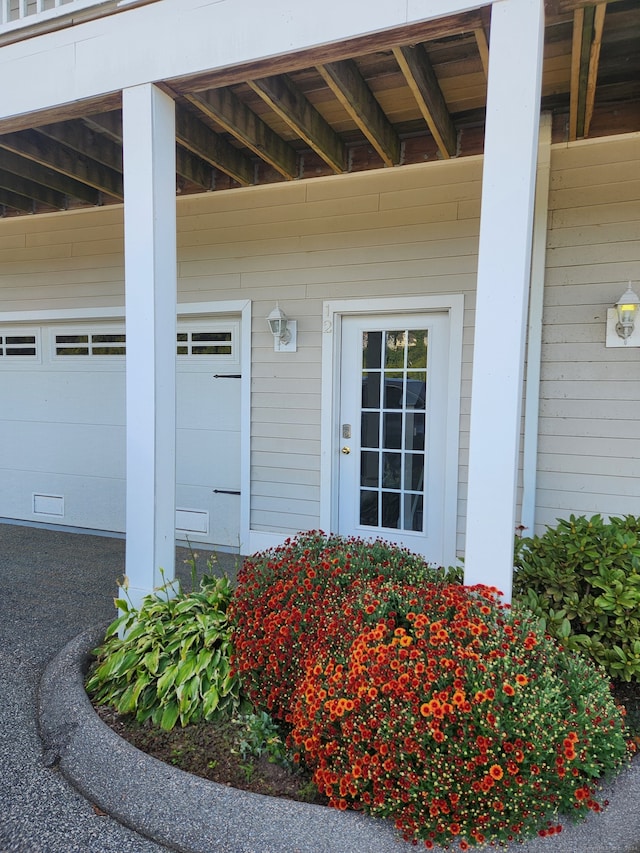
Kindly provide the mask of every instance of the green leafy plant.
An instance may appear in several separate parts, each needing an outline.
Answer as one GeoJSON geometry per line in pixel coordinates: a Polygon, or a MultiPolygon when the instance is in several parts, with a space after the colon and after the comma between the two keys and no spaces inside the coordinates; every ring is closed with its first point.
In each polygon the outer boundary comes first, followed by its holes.
{"type": "Polygon", "coordinates": [[[259,758],[265,755],[271,763],[287,767],[292,766],[292,758],[277,724],[267,712],[263,711],[240,716],[235,721],[240,728],[239,741],[239,750],[244,761],[248,756],[259,758]]]}
{"type": "Polygon", "coordinates": [[[589,518],[572,516],[567,520],[559,520],[555,527],[549,527],[542,536],[516,539],[515,558],[514,593],[517,599],[537,615],[543,628],[568,648],[584,652],[604,667],[611,677],[627,681],[640,680],[640,518],[632,516],[614,517],[605,522],[599,514],[589,518]]]}
{"type": "Polygon", "coordinates": [[[134,714],[139,723],[151,718],[153,723],[169,731],[179,722],[182,726],[201,720],[209,720],[250,707],[240,692],[240,682],[230,665],[232,629],[227,616],[227,609],[233,592],[228,577],[217,578],[206,574],[192,592],[184,593],[180,587],[166,588],[144,599],[139,610],[121,598],[116,603],[122,614],[108,627],[104,643],[94,651],[97,659],[85,686],[96,704],[110,705],[123,714],[134,714]]]}

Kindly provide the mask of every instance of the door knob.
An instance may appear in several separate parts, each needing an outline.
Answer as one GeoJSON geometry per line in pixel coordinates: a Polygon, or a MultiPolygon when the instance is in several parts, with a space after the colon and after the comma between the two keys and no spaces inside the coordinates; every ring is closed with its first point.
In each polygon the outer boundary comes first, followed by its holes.
{"type": "Polygon", "coordinates": [[[346,446],[343,446],[341,450],[342,454],[346,455],[350,454],[350,447],[346,446]]]}

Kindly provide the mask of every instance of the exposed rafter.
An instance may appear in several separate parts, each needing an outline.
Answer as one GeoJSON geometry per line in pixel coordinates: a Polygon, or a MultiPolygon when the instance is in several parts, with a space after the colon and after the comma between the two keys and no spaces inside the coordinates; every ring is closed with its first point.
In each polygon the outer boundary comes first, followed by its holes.
{"type": "Polygon", "coordinates": [[[0,148],[18,155],[44,167],[50,168],[62,175],[119,199],[123,199],[123,182],[121,174],[84,155],[72,150],[65,145],[52,146],[45,137],[34,131],[30,130],[0,135],[0,148]]]}
{"type": "Polygon", "coordinates": [[[66,147],[122,174],[122,150],[121,145],[90,128],[81,120],[72,120],[67,122],[63,122],[46,125],[38,128],[39,133],[54,141],[62,143],[66,147]]]}
{"type": "MultiPolygon", "coordinates": [[[[176,153],[176,167],[177,175],[207,190],[212,187],[212,170],[210,165],[181,146],[177,144],[176,153]]],[[[84,119],[84,123],[89,128],[96,131],[116,144],[121,148],[122,142],[122,121],[121,112],[112,112],[91,116],[84,119]]]]}
{"type": "Polygon", "coordinates": [[[489,45],[484,27],[479,27],[474,30],[474,34],[481,60],[485,76],[488,77],[489,61],[489,45]]]}
{"type": "Polygon", "coordinates": [[[176,107],[176,134],[178,142],[194,154],[219,169],[242,185],[247,186],[254,182],[254,168],[250,160],[237,149],[228,143],[185,109],[176,107]]]}
{"type": "Polygon", "coordinates": [[[606,2],[596,5],[578,9],[574,12],[571,67],[570,111],[569,136],[571,141],[588,136],[594,105],[599,62],[606,9],[606,2]]]}
{"type": "Polygon", "coordinates": [[[344,172],[346,165],[345,148],[340,138],[328,123],[291,80],[287,75],[281,75],[246,82],[299,137],[305,141],[336,173],[344,172]]]}
{"type": "Polygon", "coordinates": [[[215,121],[244,145],[268,163],[287,179],[294,179],[297,175],[297,156],[294,150],[227,88],[223,88],[187,96],[188,100],[203,113],[215,121]]]}
{"type": "Polygon", "coordinates": [[[401,145],[399,137],[391,124],[387,119],[379,104],[353,60],[344,60],[339,62],[329,63],[317,66],[319,72],[336,97],[378,153],[387,166],[393,166],[400,162],[401,145]]]}
{"type": "Polygon", "coordinates": [[[394,55],[416,99],[417,103],[443,157],[448,158],[456,155],[457,145],[457,134],[438,81],[425,48],[421,44],[414,47],[398,47],[394,49],[394,55]]]}
{"type": "Polygon", "coordinates": [[[30,214],[34,212],[34,200],[30,197],[26,197],[8,190],[0,189],[0,206],[4,208],[9,207],[22,212],[30,214]]]}
{"type": "Polygon", "coordinates": [[[67,202],[66,196],[62,193],[29,179],[0,168],[0,188],[13,194],[40,202],[58,209],[65,209],[67,202]]]}
{"type": "Polygon", "coordinates": [[[55,170],[41,165],[33,161],[22,157],[0,147],[0,170],[9,171],[16,175],[57,191],[69,197],[74,198],[92,205],[97,205],[101,203],[102,199],[100,192],[76,179],[70,178],[55,170]]]}

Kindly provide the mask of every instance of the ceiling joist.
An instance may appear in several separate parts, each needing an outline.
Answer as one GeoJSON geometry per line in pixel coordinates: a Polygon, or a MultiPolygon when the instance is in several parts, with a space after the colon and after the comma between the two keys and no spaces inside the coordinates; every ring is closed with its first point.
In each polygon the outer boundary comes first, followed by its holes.
{"type": "Polygon", "coordinates": [[[101,164],[89,157],[72,150],[65,145],[52,146],[44,136],[33,130],[0,135],[0,148],[25,158],[40,166],[49,168],[72,180],[80,181],[87,186],[122,200],[124,195],[122,174],[101,164]]]}
{"type": "Polygon", "coordinates": [[[569,137],[571,141],[588,136],[594,106],[601,45],[607,3],[601,3],[596,5],[574,10],[571,62],[570,110],[569,121],[569,137]]]}
{"type": "Polygon", "coordinates": [[[387,118],[353,60],[345,60],[317,66],[319,72],[333,93],[374,148],[388,167],[400,163],[401,150],[400,138],[387,118]]]}
{"type": "Polygon", "coordinates": [[[38,128],[38,132],[49,139],[61,143],[72,150],[105,166],[121,174],[123,170],[122,161],[122,149],[118,143],[93,130],[80,120],[72,120],[68,122],[62,122],[46,125],[38,128]]]}
{"type": "Polygon", "coordinates": [[[15,174],[15,173],[0,169],[0,187],[4,190],[35,201],[48,205],[57,209],[62,210],[67,206],[67,197],[62,193],[34,181],[15,174]]]}
{"type": "Polygon", "coordinates": [[[455,156],[457,149],[457,133],[439,84],[425,48],[421,44],[414,47],[394,47],[394,55],[417,102],[421,112],[434,138],[442,156],[448,158],[455,156]]]}
{"type": "Polygon", "coordinates": [[[244,145],[269,164],[288,180],[297,177],[297,156],[294,150],[227,88],[221,88],[187,96],[190,103],[220,125],[244,145]]]}
{"type": "Polygon", "coordinates": [[[226,174],[243,186],[248,186],[254,182],[254,168],[250,160],[240,151],[228,143],[185,109],[178,106],[176,110],[176,136],[179,144],[226,174]]]}
{"type": "Polygon", "coordinates": [[[9,150],[3,149],[0,145],[0,169],[11,172],[16,175],[57,191],[65,195],[91,205],[98,205],[102,203],[102,198],[100,192],[80,181],[69,177],[51,168],[43,166],[31,160],[22,157],[9,150]]]}
{"type": "Polygon", "coordinates": [[[343,172],[346,167],[346,155],[345,148],[340,138],[321,115],[296,86],[287,75],[247,81],[250,88],[260,96],[283,121],[337,173],[343,172]]]}

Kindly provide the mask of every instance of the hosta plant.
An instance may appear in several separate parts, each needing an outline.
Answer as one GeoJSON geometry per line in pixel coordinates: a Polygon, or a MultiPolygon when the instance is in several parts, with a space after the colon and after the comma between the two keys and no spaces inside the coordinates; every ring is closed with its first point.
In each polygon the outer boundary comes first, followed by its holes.
{"type": "Polygon", "coordinates": [[[561,520],[542,535],[516,540],[514,587],[515,596],[539,617],[543,628],[567,647],[584,652],[606,668],[611,677],[627,681],[640,680],[640,517],[611,518],[605,522],[599,514],[590,518],[572,516],[567,520],[561,520]]]}
{"type": "Polygon", "coordinates": [[[628,752],[623,721],[610,696],[607,679],[586,660],[562,649],[543,634],[534,618],[514,613],[500,604],[495,590],[425,582],[412,588],[394,581],[376,581],[367,589],[346,596],[334,616],[343,629],[318,640],[315,661],[309,660],[294,700],[292,742],[304,762],[313,770],[315,783],[337,809],[356,808],[392,820],[407,839],[422,841],[426,847],[455,845],[461,849],[492,842],[498,844],[532,834],[551,835],[560,830],[558,813],[580,816],[601,807],[595,792],[596,779],[616,772],[628,752]]]}
{"type": "Polygon", "coordinates": [[[238,676],[232,672],[230,664],[232,630],[226,613],[233,591],[228,577],[217,578],[206,575],[194,591],[186,593],[179,588],[176,594],[161,591],[144,599],[139,611],[122,598],[116,601],[122,614],[108,628],[104,643],[94,652],[97,659],[85,686],[95,703],[110,705],[123,714],[133,714],[140,723],[150,718],[153,723],[169,731],[179,722],[182,726],[201,720],[212,720],[223,714],[250,708],[248,702],[242,698],[238,676]]]}

